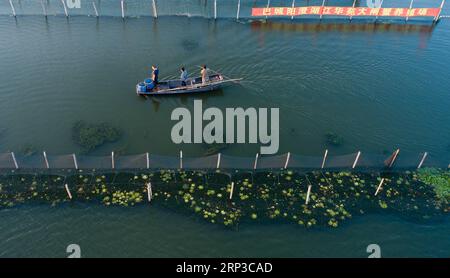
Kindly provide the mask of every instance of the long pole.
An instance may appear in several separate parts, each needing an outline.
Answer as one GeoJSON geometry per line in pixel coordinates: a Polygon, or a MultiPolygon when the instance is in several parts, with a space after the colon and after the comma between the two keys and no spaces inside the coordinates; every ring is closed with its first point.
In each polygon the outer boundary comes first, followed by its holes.
{"type": "Polygon", "coordinates": [[[445,3],[445,0],[442,0],[440,7],[440,10],[438,14],[434,19],[434,21],[435,21],[439,20],[441,11],[442,11],[443,7],[445,3]]]}
{"type": "Polygon", "coordinates": [[[385,179],[383,178],[382,178],[379,184],[375,193],[375,197],[377,195],[383,184],[385,179]]]}
{"type": "Polygon", "coordinates": [[[307,194],[305,202],[306,205],[309,203],[311,190],[312,186],[313,185],[308,185],[307,194]]]}
{"type": "Polygon", "coordinates": [[[240,12],[240,10],[241,0],[238,0],[237,8],[237,12],[236,19],[239,20],[240,12]]]}
{"type": "Polygon", "coordinates": [[[414,0],[411,0],[408,11],[406,19],[406,23],[408,21],[409,17],[409,12],[412,8],[414,0]]]}
{"type": "Polygon", "coordinates": [[[14,152],[11,152],[11,156],[15,167],[17,170],[19,168],[16,158],[14,152]]]}
{"type": "Polygon", "coordinates": [[[255,171],[257,167],[257,165],[259,155],[259,153],[257,153],[255,157],[254,168],[255,171]]]}
{"type": "Polygon", "coordinates": [[[9,3],[11,7],[12,12],[14,17],[16,17],[16,13],[15,8],[12,2],[12,0],[9,0],[9,3]]]}
{"type": "Polygon", "coordinates": [[[183,153],[180,149],[180,169],[183,169],[183,153]]]}
{"type": "Polygon", "coordinates": [[[400,151],[400,149],[397,149],[394,153],[391,161],[388,166],[388,168],[391,168],[393,165],[400,151]]]}
{"type": "Polygon", "coordinates": [[[288,152],[285,163],[284,168],[285,169],[287,169],[290,158],[290,152],[288,152]]]}
{"type": "MultiPolygon", "coordinates": [[[[270,6],[270,0],[268,0],[267,3],[266,9],[267,8],[271,7],[270,6]]],[[[266,15],[266,20],[268,18],[266,15]]]]}
{"type": "Polygon", "coordinates": [[[150,167],[149,154],[147,151],[146,156],[146,166],[148,170],[150,167]]]}
{"type": "Polygon", "coordinates": [[[123,20],[125,16],[124,5],[124,0],[121,0],[121,14],[123,20]]]}
{"type": "Polygon", "coordinates": [[[96,17],[99,17],[98,11],[94,0],[92,3],[96,17]]]}
{"type": "Polygon", "coordinates": [[[422,166],[424,162],[428,155],[428,154],[426,151],[423,155],[423,156],[417,168],[418,169],[420,169],[422,166]]]}
{"type": "Polygon", "coordinates": [[[43,155],[46,166],[47,169],[51,168],[49,167],[49,163],[47,157],[47,155],[45,151],[43,151],[43,155]]]}
{"type": "Polygon", "coordinates": [[[111,152],[111,165],[112,169],[115,169],[115,163],[114,156],[114,152],[111,152]]]}
{"type": "Polygon", "coordinates": [[[359,150],[356,156],[355,160],[352,166],[352,170],[353,169],[355,168],[360,157],[361,153],[359,150]]]}
{"type": "Polygon", "coordinates": [[[72,200],[72,195],[70,191],[67,182],[65,185],[65,189],[70,200],[72,200]]]}
{"type": "MultiPolygon", "coordinates": [[[[295,0],[292,1],[292,6],[291,6],[293,10],[295,6],[295,0]]],[[[292,21],[294,19],[294,15],[292,15],[291,18],[292,21]]]]}
{"type": "Polygon", "coordinates": [[[234,187],[234,182],[231,183],[230,194],[229,199],[231,200],[233,195],[234,187]]]}
{"type": "Polygon", "coordinates": [[[156,0],[152,0],[153,15],[155,19],[156,18],[158,17],[157,10],[156,0]]]}
{"type": "Polygon", "coordinates": [[[219,169],[220,168],[221,154],[220,152],[218,155],[216,168],[219,169]]]}
{"type": "Polygon", "coordinates": [[[47,13],[44,1],[45,0],[41,0],[41,5],[43,12],[44,16],[47,17],[47,13]]]}
{"type": "Polygon", "coordinates": [[[217,19],[217,0],[214,0],[214,19],[217,19]]]}
{"type": "Polygon", "coordinates": [[[320,21],[322,19],[323,13],[323,8],[325,4],[325,1],[327,0],[323,0],[321,8],[320,17],[320,21]]]}
{"type": "MultiPolygon", "coordinates": [[[[356,0],[354,0],[353,3],[352,8],[355,8],[356,2],[356,0]]],[[[350,21],[351,21],[353,16],[351,14],[350,17],[350,21]]]]}
{"type": "Polygon", "coordinates": [[[68,12],[65,1],[63,0],[61,0],[61,1],[63,5],[65,16],[68,17],[68,12]]]}
{"type": "Polygon", "coordinates": [[[77,161],[76,156],[75,154],[72,154],[74,165],[75,169],[78,170],[78,165],[77,161]]]}
{"type": "Polygon", "coordinates": [[[323,169],[325,165],[326,160],[328,153],[328,149],[326,149],[324,155],[321,167],[323,169]]]}
{"type": "Polygon", "coordinates": [[[380,11],[381,11],[382,6],[383,2],[383,0],[381,0],[380,7],[379,8],[380,10],[379,10],[375,19],[375,21],[378,19],[380,11]]]}
{"type": "Polygon", "coordinates": [[[150,182],[148,183],[147,184],[147,188],[148,202],[151,202],[152,198],[152,186],[150,182]]]}

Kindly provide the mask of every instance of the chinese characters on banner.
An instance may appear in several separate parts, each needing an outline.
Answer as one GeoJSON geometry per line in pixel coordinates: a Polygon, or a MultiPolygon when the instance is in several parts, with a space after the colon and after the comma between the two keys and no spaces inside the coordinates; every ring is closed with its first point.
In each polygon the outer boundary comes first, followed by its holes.
{"type": "Polygon", "coordinates": [[[439,8],[387,8],[349,7],[321,6],[309,6],[305,7],[282,7],[260,8],[252,8],[252,16],[256,17],[273,16],[290,16],[313,15],[329,15],[353,17],[361,16],[370,17],[376,16],[381,17],[435,17],[439,16],[441,9],[439,8]]]}

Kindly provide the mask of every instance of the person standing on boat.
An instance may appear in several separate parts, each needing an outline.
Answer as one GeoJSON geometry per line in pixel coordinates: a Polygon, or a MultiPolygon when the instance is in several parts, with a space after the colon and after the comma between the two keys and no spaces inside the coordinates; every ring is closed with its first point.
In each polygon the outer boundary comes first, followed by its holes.
{"type": "Polygon", "coordinates": [[[180,68],[181,73],[180,77],[182,86],[186,86],[186,82],[188,78],[188,74],[186,69],[183,67],[180,68]]]}
{"type": "Polygon", "coordinates": [[[201,70],[202,84],[205,85],[207,81],[208,83],[209,79],[207,68],[206,65],[203,65],[201,70]]]}
{"type": "Polygon", "coordinates": [[[153,65],[152,66],[152,81],[154,86],[156,87],[157,83],[158,85],[159,70],[157,66],[153,65]]]}

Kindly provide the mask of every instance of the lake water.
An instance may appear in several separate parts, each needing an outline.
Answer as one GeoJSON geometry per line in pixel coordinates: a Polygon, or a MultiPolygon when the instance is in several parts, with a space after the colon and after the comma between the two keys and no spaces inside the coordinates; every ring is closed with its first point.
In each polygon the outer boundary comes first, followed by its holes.
{"type": "MultiPolygon", "coordinates": [[[[0,151],[19,150],[26,144],[53,154],[80,152],[72,140],[71,129],[75,121],[107,122],[124,130],[124,136],[116,143],[104,145],[91,154],[105,154],[115,149],[128,154],[147,152],[175,156],[181,148],[188,155],[202,155],[204,148],[200,145],[174,145],[170,139],[170,131],[174,123],[170,119],[171,111],[178,107],[193,108],[193,99],[202,99],[205,107],[280,107],[280,153],[289,152],[310,155],[321,155],[326,147],[335,155],[358,151],[380,153],[398,148],[404,152],[417,153],[425,151],[448,159],[450,155],[450,84],[449,73],[450,21],[444,18],[435,27],[428,24],[398,25],[336,22],[332,23],[302,22],[238,22],[228,19],[210,20],[202,18],[162,17],[156,20],[149,17],[133,18],[71,16],[69,20],[61,16],[44,18],[36,15],[13,17],[2,15],[0,21],[0,151]],[[158,64],[162,78],[177,75],[179,65],[185,65],[191,73],[198,73],[196,66],[204,63],[230,77],[244,77],[243,86],[233,86],[218,92],[202,96],[161,98],[159,103],[136,97],[134,85],[147,76],[152,63],[158,64]],[[343,145],[338,147],[327,146],[324,134],[334,132],[345,138],[343,145]]],[[[53,209],[41,206],[23,207],[0,211],[0,256],[66,256],[65,247],[71,243],[80,243],[84,256],[271,256],[280,257],[303,256],[367,256],[365,249],[369,243],[379,243],[385,256],[411,257],[415,256],[450,257],[449,216],[436,223],[417,224],[392,215],[374,215],[357,218],[337,229],[307,230],[286,225],[243,225],[236,231],[230,231],[161,209],[144,206],[128,209],[76,205],[53,209]]],[[[257,145],[230,145],[225,154],[252,156],[260,149],[257,145]]],[[[9,6],[2,4],[4,15],[9,6]]]]}

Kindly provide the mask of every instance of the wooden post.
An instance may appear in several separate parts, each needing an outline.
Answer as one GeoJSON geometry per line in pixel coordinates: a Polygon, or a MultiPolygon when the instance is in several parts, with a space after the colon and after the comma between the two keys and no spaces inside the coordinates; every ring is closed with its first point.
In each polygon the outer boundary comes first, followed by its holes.
{"type": "Polygon", "coordinates": [[[99,17],[98,11],[96,6],[95,1],[92,1],[92,3],[96,17],[99,17]]]}
{"type": "Polygon", "coordinates": [[[115,163],[114,156],[114,152],[115,151],[111,152],[111,163],[112,169],[115,169],[115,163]]]}
{"type": "Polygon", "coordinates": [[[153,15],[155,19],[156,18],[158,17],[157,10],[156,0],[152,0],[153,15]]]}
{"type": "Polygon", "coordinates": [[[150,167],[149,154],[147,151],[146,156],[146,168],[149,169],[150,167]]]}
{"type": "Polygon", "coordinates": [[[258,159],[259,155],[259,153],[257,153],[255,159],[254,166],[254,170],[256,170],[257,166],[258,159]]]}
{"type": "Polygon", "coordinates": [[[67,182],[65,185],[65,189],[70,200],[72,200],[72,195],[70,191],[67,182]]]}
{"type": "Polygon", "coordinates": [[[61,0],[61,1],[63,5],[65,16],[68,17],[68,15],[69,17],[68,12],[65,1],[63,0],[61,0]]]}
{"type": "Polygon", "coordinates": [[[355,168],[361,154],[361,153],[359,150],[356,156],[355,160],[352,166],[352,170],[353,169],[355,168]]]}
{"type": "Polygon", "coordinates": [[[325,3],[326,0],[323,0],[322,3],[320,15],[320,18],[319,18],[321,21],[323,14],[323,10],[325,3]]]}
{"type": "Polygon", "coordinates": [[[148,182],[147,184],[147,188],[148,202],[150,203],[152,199],[152,187],[151,182],[148,182]]]}
{"type": "Polygon", "coordinates": [[[14,152],[11,152],[11,156],[15,167],[17,170],[19,168],[16,158],[14,152]]]}
{"type": "Polygon", "coordinates": [[[406,19],[406,23],[408,21],[409,17],[409,12],[412,8],[414,0],[411,0],[408,11],[406,19]]]}
{"type": "MultiPolygon", "coordinates": [[[[352,8],[355,8],[356,2],[356,0],[354,0],[352,6],[352,8]]],[[[350,17],[350,21],[351,21],[353,16],[351,14],[350,17]]]]}
{"type": "Polygon", "coordinates": [[[16,17],[16,13],[15,8],[12,2],[12,0],[9,0],[9,4],[10,4],[13,16],[16,17]]]}
{"type": "Polygon", "coordinates": [[[239,20],[240,12],[240,10],[241,0],[238,0],[237,11],[236,19],[239,20]]]}
{"type": "Polygon", "coordinates": [[[218,155],[218,156],[216,168],[219,169],[220,168],[221,154],[220,152],[218,155]]]}
{"type": "Polygon", "coordinates": [[[183,154],[181,150],[180,151],[180,169],[183,169],[183,154]]]}
{"type": "Polygon", "coordinates": [[[217,0],[214,0],[214,19],[217,19],[217,0]]]}
{"type": "Polygon", "coordinates": [[[287,169],[290,157],[290,152],[288,152],[286,160],[284,167],[284,169],[287,169]]]}
{"type": "MultiPolygon", "coordinates": [[[[293,10],[295,6],[295,0],[292,1],[292,6],[291,6],[293,10]]],[[[294,19],[294,15],[292,15],[291,18],[292,21],[294,19]]]]}
{"type": "Polygon", "coordinates": [[[438,20],[439,20],[441,11],[442,11],[443,7],[445,3],[445,0],[442,0],[440,7],[440,10],[438,14],[434,19],[434,22],[438,20]]]}
{"type": "Polygon", "coordinates": [[[121,14],[123,20],[125,17],[124,4],[124,0],[121,0],[121,14]]]}
{"type": "Polygon", "coordinates": [[[305,204],[307,205],[309,203],[311,190],[312,186],[313,185],[308,185],[308,187],[306,199],[305,204]]]}
{"type": "Polygon", "coordinates": [[[72,154],[74,165],[76,170],[78,170],[78,165],[77,161],[76,156],[75,154],[72,154]]]}
{"type": "Polygon", "coordinates": [[[234,182],[232,182],[231,185],[230,194],[229,199],[231,200],[233,195],[234,187],[234,182]]]}
{"type": "Polygon", "coordinates": [[[388,168],[391,168],[393,165],[399,153],[400,149],[397,149],[393,154],[392,160],[390,162],[388,166],[388,168]]]}
{"type": "Polygon", "coordinates": [[[47,13],[45,5],[44,0],[39,1],[41,2],[41,6],[43,11],[44,17],[47,17],[47,13]]]}
{"type": "Polygon", "coordinates": [[[47,169],[51,168],[49,167],[49,163],[47,157],[47,155],[45,151],[43,151],[43,155],[46,166],[47,169]]]}
{"type": "Polygon", "coordinates": [[[423,156],[417,168],[418,169],[420,169],[422,166],[424,162],[427,157],[428,153],[426,151],[423,155],[423,156]]]}
{"type": "Polygon", "coordinates": [[[385,178],[382,178],[379,184],[375,193],[375,197],[377,195],[382,186],[384,182],[385,178]]]}
{"type": "Polygon", "coordinates": [[[326,149],[324,155],[321,167],[323,169],[325,165],[326,160],[328,153],[328,149],[326,149]]]}

